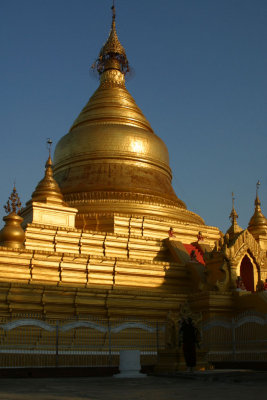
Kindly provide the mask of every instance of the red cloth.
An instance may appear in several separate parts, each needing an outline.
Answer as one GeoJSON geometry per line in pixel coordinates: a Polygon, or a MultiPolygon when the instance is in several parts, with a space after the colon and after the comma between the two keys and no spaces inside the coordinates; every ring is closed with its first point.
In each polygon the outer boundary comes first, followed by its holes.
{"type": "Polygon", "coordinates": [[[196,255],[196,261],[197,261],[202,264],[205,265],[204,258],[203,260],[203,256],[200,252],[198,248],[191,244],[184,244],[183,242],[183,245],[185,248],[188,254],[191,255],[192,250],[194,250],[196,255]]]}

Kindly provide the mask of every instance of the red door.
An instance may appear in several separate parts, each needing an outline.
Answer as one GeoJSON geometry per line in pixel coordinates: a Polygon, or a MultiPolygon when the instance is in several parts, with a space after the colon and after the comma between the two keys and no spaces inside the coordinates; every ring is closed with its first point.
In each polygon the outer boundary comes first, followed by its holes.
{"type": "Polygon", "coordinates": [[[246,254],[241,263],[240,270],[240,275],[243,282],[245,286],[246,290],[254,292],[254,276],[253,267],[252,263],[247,255],[246,254]]]}

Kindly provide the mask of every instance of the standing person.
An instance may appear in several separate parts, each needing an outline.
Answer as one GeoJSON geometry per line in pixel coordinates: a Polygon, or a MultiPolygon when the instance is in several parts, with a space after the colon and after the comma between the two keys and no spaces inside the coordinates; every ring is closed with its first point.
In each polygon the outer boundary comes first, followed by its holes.
{"type": "Polygon", "coordinates": [[[195,327],[191,318],[188,318],[182,322],[181,327],[179,333],[179,347],[182,343],[183,347],[183,351],[184,357],[187,367],[189,371],[193,372],[193,369],[196,365],[196,345],[197,345],[199,349],[199,332],[197,328],[195,327]]]}

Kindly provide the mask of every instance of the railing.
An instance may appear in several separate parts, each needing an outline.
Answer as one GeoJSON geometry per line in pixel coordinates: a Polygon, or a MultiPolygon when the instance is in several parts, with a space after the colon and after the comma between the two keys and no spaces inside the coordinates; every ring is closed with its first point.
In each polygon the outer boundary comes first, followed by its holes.
{"type": "Polygon", "coordinates": [[[262,314],[255,312],[249,311],[244,313],[243,313],[230,320],[216,318],[205,323],[202,327],[203,338],[202,339],[202,345],[207,351],[207,359],[212,362],[219,361],[267,361],[267,314],[262,314]]]}
{"type": "MultiPolygon", "coordinates": [[[[0,317],[0,368],[23,367],[89,366],[119,366],[119,351],[125,349],[138,349],[141,353],[141,365],[152,365],[156,363],[158,352],[165,348],[165,323],[130,319],[112,320],[89,317],[81,319],[69,319],[61,320],[43,319],[36,315],[24,315],[13,317],[0,317]]],[[[202,338],[201,347],[206,353],[207,361],[211,362],[222,361],[267,361],[267,315],[254,312],[247,312],[230,319],[220,319],[216,318],[206,322],[201,326],[202,338]]]]}
{"type": "Polygon", "coordinates": [[[165,323],[130,320],[111,320],[93,319],[59,320],[42,320],[35,316],[27,316],[27,318],[5,319],[0,320],[0,367],[34,367],[63,366],[119,366],[119,351],[123,349],[138,349],[141,353],[141,360],[143,365],[156,363],[158,350],[164,348],[165,338],[165,323]]]}

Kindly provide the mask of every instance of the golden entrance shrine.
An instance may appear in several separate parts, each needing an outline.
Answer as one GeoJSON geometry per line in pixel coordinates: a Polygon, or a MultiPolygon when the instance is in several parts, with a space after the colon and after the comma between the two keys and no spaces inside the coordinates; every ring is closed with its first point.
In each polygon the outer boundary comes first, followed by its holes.
{"type": "Polygon", "coordinates": [[[112,355],[117,363],[119,349],[139,349],[144,363],[157,364],[158,370],[177,370],[184,364],[177,360],[177,336],[181,317],[191,316],[202,332],[203,346],[201,356],[204,365],[220,360],[266,360],[267,349],[260,352],[266,329],[267,295],[264,285],[267,278],[267,222],[262,212],[257,188],[254,213],[246,229],[242,229],[237,222],[238,216],[233,203],[231,214],[231,225],[225,235],[216,227],[207,226],[201,217],[190,211],[172,189],[168,150],[162,140],[155,133],[125,86],[125,79],[130,68],[126,53],[118,38],[115,23],[115,8],[109,36],[93,66],[99,75],[100,84],[72,125],[69,132],[56,145],[53,160],[49,151],[43,179],[39,183],[23,209],[15,187],[5,207],[7,212],[0,235],[0,323],[2,366],[10,366],[16,358],[16,366],[37,365],[37,355],[42,365],[110,365],[112,355]],[[243,346],[244,337],[248,344],[243,346]]]}

